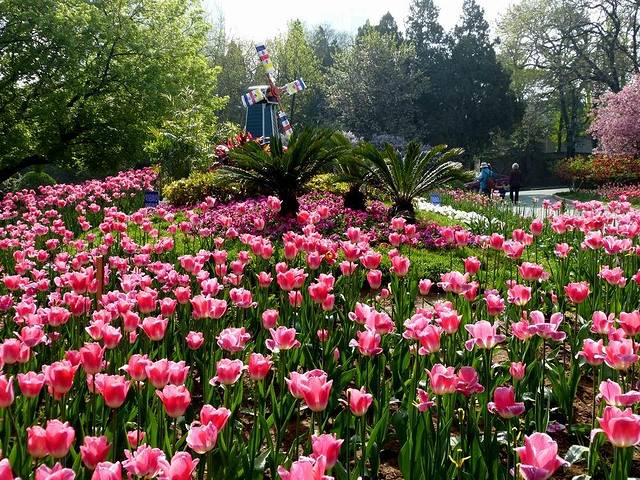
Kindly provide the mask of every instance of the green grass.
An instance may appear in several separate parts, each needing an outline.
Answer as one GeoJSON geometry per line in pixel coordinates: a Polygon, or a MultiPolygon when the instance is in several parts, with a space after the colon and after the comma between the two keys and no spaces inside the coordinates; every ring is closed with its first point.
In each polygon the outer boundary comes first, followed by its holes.
{"type": "Polygon", "coordinates": [[[566,200],[572,201],[575,200],[583,202],[595,200],[602,201],[606,201],[604,198],[593,191],[587,190],[571,190],[573,191],[561,192],[557,193],[556,195],[566,200]]]}
{"type": "Polygon", "coordinates": [[[417,210],[416,213],[417,220],[424,222],[431,223],[435,223],[441,226],[456,226],[462,223],[438,213],[421,210],[417,210]]]}

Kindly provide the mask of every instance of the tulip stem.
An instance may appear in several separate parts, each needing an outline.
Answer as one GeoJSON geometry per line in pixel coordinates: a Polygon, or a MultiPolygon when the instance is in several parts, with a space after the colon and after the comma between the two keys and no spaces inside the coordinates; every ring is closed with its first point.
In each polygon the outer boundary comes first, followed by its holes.
{"type": "Polygon", "coordinates": [[[366,415],[361,416],[361,475],[364,480],[365,475],[366,465],[365,467],[366,459],[366,415]]]}

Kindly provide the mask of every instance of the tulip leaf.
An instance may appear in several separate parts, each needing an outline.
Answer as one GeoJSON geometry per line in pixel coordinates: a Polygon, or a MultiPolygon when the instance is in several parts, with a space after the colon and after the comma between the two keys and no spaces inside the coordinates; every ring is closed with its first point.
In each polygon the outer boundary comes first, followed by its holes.
{"type": "Polygon", "coordinates": [[[581,461],[589,452],[589,448],[585,446],[579,445],[572,445],[567,452],[564,458],[565,461],[569,463],[569,467],[570,466],[577,462],[581,461]]]}
{"type": "MultiPolygon", "coordinates": [[[[582,475],[573,476],[572,479],[573,480],[591,480],[592,477],[590,475],[584,474],[580,474],[582,475]]],[[[629,480],[631,480],[630,478],[629,480]]]]}

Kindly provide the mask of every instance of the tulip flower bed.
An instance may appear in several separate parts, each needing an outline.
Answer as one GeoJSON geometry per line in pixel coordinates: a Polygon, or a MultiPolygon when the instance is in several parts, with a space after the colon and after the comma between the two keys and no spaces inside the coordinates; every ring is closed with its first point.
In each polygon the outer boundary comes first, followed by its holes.
{"type": "Polygon", "coordinates": [[[640,438],[637,346],[640,331],[638,239],[640,212],[624,202],[578,204],[572,216],[549,208],[545,220],[519,220],[521,227],[475,235],[462,228],[407,225],[402,219],[386,220],[386,208],[375,203],[366,215],[345,211],[336,198],[303,197],[297,219],[279,219],[280,200],[272,197],[219,206],[210,200],[189,211],[139,209],[140,193],[153,183],[153,172],[145,170],[79,186],[49,186],[40,193],[12,194],[0,202],[0,309],[2,313],[0,396],[0,479],[172,479],[250,479],[317,480],[369,478],[590,478],[622,479],[639,472],[635,450],[640,438]],[[418,247],[464,249],[472,242],[478,255],[465,259],[463,272],[452,270],[437,278],[425,278],[414,260],[418,247]]]}

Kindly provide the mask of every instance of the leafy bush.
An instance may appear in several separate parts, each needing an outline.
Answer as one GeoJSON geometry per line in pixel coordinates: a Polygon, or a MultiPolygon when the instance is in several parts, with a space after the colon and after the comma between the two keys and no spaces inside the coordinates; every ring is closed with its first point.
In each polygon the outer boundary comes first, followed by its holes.
{"type": "Polygon", "coordinates": [[[343,195],[349,191],[349,183],[342,181],[334,174],[330,173],[325,173],[314,176],[305,186],[308,191],[315,192],[327,192],[339,195],[343,195]]]}
{"type": "Polygon", "coordinates": [[[555,167],[555,173],[561,178],[572,183],[575,186],[580,188],[584,187],[602,185],[608,183],[632,183],[640,180],[640,159],[629,155],[615,155],[597,154],[588,157],[582,156],[578,156],[562,160],[557,163],[555,167]]]}
{"type": "Polygon", "coordinates": [[[17,190],[28,189],[36,190],[37,191],[40,186],[47,185],[54,185],[57,183],[55,179],[45,172],[33,170],[28,172],[21,177],[18,181],[16,186],[17,190]]]}
{"type": "Polygon", "coordinates": [[[202,200],[208,196],[216,198],[222,201],[227,201],[239,195],[240,189],[226,181],[223,181],[217,171],[211,172],[198,172],[194,173],[187,178],[178,180],[167,184],[162,190],[164,198],[170,203],[175,206],[192,205],[202,200]]]}

